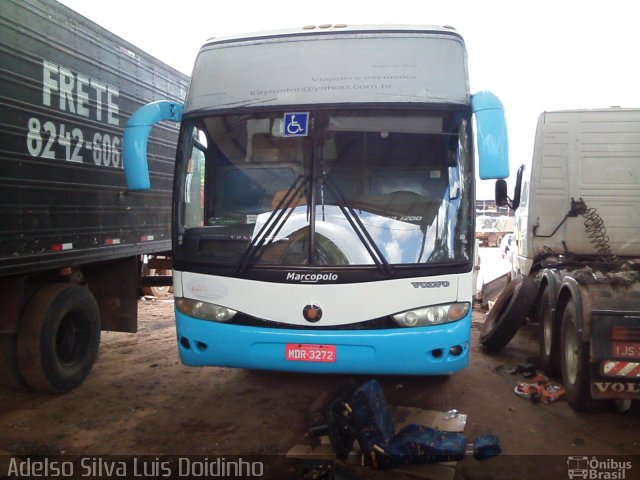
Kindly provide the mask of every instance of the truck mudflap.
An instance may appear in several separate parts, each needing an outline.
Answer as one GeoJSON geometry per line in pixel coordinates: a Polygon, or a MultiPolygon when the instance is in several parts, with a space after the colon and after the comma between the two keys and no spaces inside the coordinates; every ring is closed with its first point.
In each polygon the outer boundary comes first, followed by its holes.
{"type": "Polygon", "coordinates": [[[595,399],[617,399],[640,400],[640,312],[598,311],[592,311],[591,326],[590,356],[591,382],[591,396],[595,399]]]}

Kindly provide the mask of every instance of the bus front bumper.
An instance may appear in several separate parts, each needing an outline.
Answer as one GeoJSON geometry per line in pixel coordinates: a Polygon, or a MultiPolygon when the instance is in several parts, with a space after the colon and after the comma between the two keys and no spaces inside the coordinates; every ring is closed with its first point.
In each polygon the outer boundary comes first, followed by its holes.
{"type": "Polygon", "coordinates": [[[253,369],[325,373],[443,375],[456,372],[469,365],[471,312],[464,318],[456,322],[437,326],[373,330],[331,330],[264,328],[234,325],[195,319],[176,311],[177,332],[180,357],[184,364],[192,366],[220,366],[253,369]]]}

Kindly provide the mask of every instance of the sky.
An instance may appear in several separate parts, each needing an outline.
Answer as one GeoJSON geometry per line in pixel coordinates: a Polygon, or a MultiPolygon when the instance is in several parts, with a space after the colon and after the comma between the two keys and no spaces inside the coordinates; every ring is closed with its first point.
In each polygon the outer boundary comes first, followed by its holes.
{"type": "MultiPolygon", "coordinates": [[[[638,59],[640,36],[634,3],[628,0],[584,1],[445,0],[397,0],[324,0],[320,1],[234,0],[228,2],[197,0],[60,0],[64,4],[180,71],[190,74],[198,49],[206,39],[242,33],[325,24],[394,24],[453,25],[464,38],[467,47],[471,93],[488,89],[500,98],[506,109],[511,172],[510,187],[519,165],[531,161],[537,118],[544,111],[580,108],[639,107],[640,63],[638,59]]],[[[480,181],[477,191],[477,199],[493,199],[494,181],[480,181]]]]}

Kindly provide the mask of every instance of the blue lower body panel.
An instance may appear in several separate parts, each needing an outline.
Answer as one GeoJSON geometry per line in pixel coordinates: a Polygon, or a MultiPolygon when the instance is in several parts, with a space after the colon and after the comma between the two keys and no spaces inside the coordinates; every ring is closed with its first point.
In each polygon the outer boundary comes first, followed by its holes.
{"type": "Polygon", "coordinates": [[[183,363],[192,366],[222,366],[255,369],[325,373],[372,374],[403,374],[434,375],[449,374],[465,368],[469,362],[471,313],[463,319],[454,323],[437,326],[375,330],[330,330],[263,328],[235,325],[194,319],[176,311],[178,342],[180,356],[183,363]],[[305,361],[287,358],[287,345],[314,345],[335,346],[335,358],[330,361],[305,361]]]}

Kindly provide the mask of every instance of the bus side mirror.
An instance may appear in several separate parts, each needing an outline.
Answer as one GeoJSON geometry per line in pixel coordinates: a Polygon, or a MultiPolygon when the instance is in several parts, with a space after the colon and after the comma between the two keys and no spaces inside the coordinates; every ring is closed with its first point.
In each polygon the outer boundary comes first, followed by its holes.
{"type": "Polygon", "coordinates": [[[500,179],[509,177],[508,144],[508,138],[504,108],[497,96],[490,92],[484,90],[472,96],[472,109],[475,114],[478,138],[479,172],[480,179],[500,179]]]}
{"type": "Polygon", "coordinates": [[[523,164],[518,170],[516,178],[516,182],[513,199],[509,199],[507,191],[507,185],[505,179],[500,179],[496,180],[495,189],[495,204],[500,207],[507,206],[513,210],[515,210],[519,207],[521,195],[522,178],[525,166],[523,164]]]}
{"type": "Polygon", "coordinates": [[[508,202],[507,187],[507,182],[503,179],[498,179],[495,183],[495,200],[496,206],[501,207],[507,206],[508,202]]]}
{"type": "Polygon", "coordinates": [[[167,101],[156,101],[139,108],[129,119],[125,128],[123,144],[123,161],[127,185],[130,190],[150,190],[150,181],[148,168],[147,149],[149,136],[154,125],[159,122],[167,120],[178,122],[182,120],[183,104],[167,101]]]}

